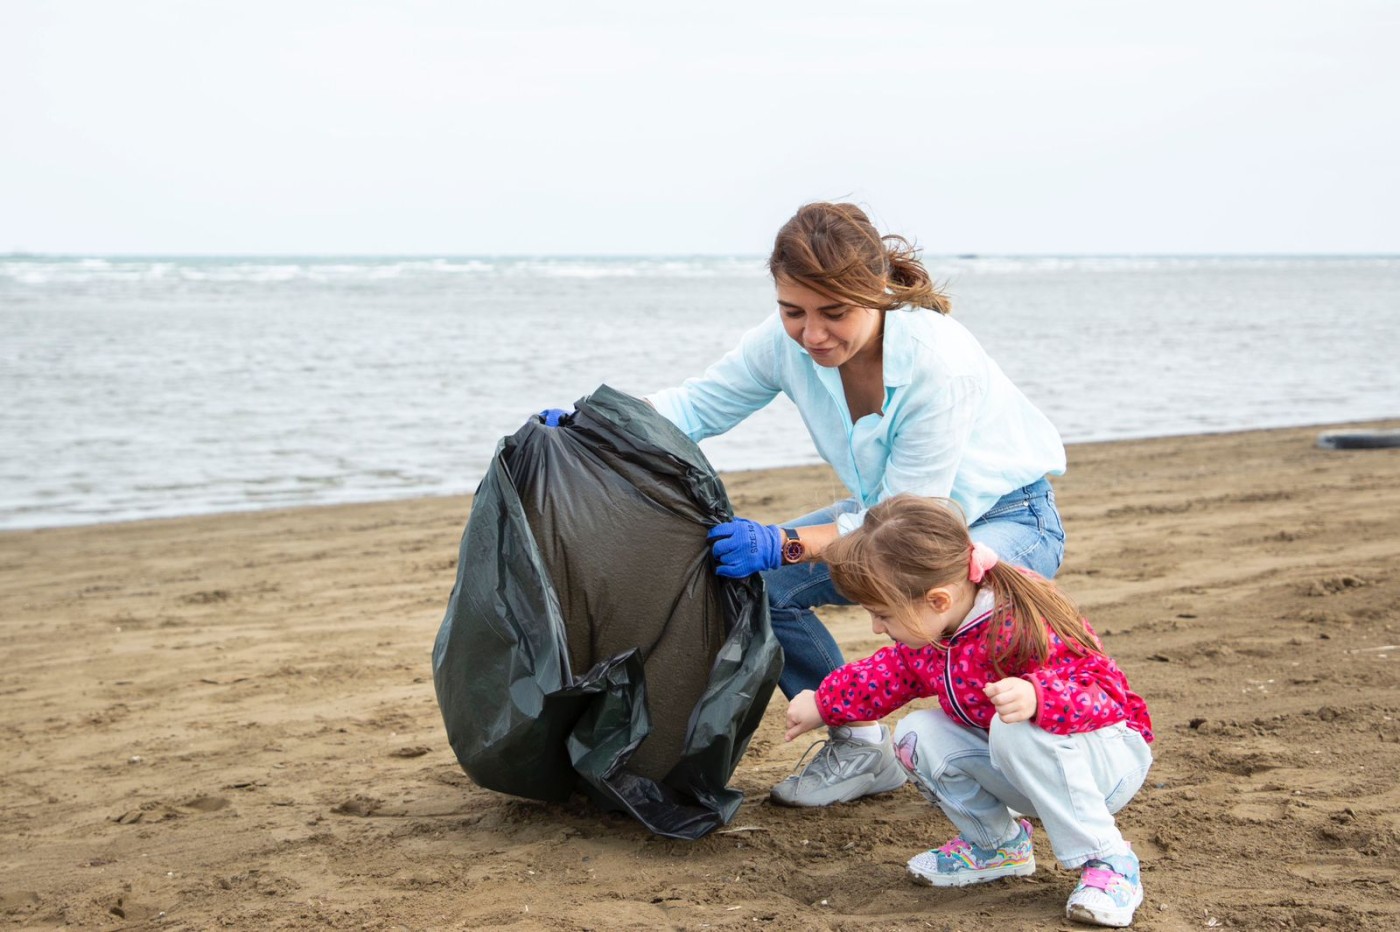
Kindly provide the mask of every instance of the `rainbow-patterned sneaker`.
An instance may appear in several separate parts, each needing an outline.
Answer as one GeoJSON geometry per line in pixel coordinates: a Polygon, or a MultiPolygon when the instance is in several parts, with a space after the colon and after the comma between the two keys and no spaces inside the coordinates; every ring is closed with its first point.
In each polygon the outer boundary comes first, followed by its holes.
{"type": "Polygon", "coordinates": [[[1067,902],[1066,915],[1070,920],[1110,927],[1128,927],[1131,923],[1135,909],[1143,900],[1138,858],[1131,852],[1088,861],[1083,867],[1080,881],[1067,902]]]}
{"type": "Polygon", "coordinates": [[[972,845],[959,835],[939,848],[921,853],[908,861],[908,872],[915,882],[940,887],[955,887],[984,882],[1004,877],[1029,876],[1035,869],[1030,823],[1022,818],[1019,823],[1018,833],[1011,839],[996,848],[984,848],[972,845]]]}

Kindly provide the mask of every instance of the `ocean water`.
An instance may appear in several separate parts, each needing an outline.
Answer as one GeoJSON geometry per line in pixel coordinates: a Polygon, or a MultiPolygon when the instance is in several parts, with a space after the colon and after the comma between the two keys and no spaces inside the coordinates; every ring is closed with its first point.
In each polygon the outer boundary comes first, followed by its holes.
{"type": "MultiPolygon", "coordinates": [[[[564,407],[603,383],[640,395],[699,373],[774,307],[760,257],[458,258],[0,257],[0,528],[9,529],[473,491],[502,436],[544,407],[564,407]]],[[[953,296],[954,311],[1070,442],[1400,417],[1400,257],[1206,257],[926,257],[926,264],[953,296]]],[[[792,406],[782,398],[729,434],[701,445],[722,471],[818,461],[792,406]]]]}

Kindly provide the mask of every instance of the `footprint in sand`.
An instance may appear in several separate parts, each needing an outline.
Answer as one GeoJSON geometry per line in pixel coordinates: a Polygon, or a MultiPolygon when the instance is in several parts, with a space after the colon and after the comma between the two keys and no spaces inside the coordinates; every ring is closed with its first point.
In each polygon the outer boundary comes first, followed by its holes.
{"type": "Polygon", "coordinates": [[[138,808],[127,811],[117,816],[110,817],[112,821],[122,825],[139,824],[147,824],[179,818],[181,813],[172,807],[159,800],[152,800],[141,804],[138,808]]]}
{"type": "Polygon", "coordinates": [[[191,798],[175,806],[171,806],[159,800],[153,800],[142,803],[139,807],[110,818],[118,824],[131,824],[160,822],[178,818],[189,813],[212,813],[226,808],[229,804],[229,800],[222,797],[204,795],[191,798]]]}
{"type": "Polygon", "coordinates": [[[1305,590],[1307,595],[1317,597],[1323,597],[1333,595],[1350,589],[1366,587],[1369,582],[1354,575],[1342,574],[1314,580],[1305,590]]]}
{"type": "Polygon", "coordinates": [[[215,812],[226,808],[229,804],[229,800],[222,797],[205,795],[194,797],[180,804],[181,808],[202,812],[215,812]]]}
{"type": "Polygon", "coordinates": [[[406,746],[390,752],[390,756],[401,758],[416,758],[428,754],[432,748],[425,746],[406,746]]]}
{"type": "Polygon", "coordinates": [[[336,814],[366,817],[371,815],[383,806],[383,800],[373,797],[358,794],[334,807],[330,810],[336,814]]]}
{"type": "Polygon", "coordinates": [[[12,891],[0,892],[0,914],[8,914],[31,910],[39,905],[42,900],[36,891],[12,891]]]}
{"type": "Polygon", "coordinates": [[[165,914],[159,907],[130,900],[129,898],[119,896],[111,899],[108,914],[129,922],[149,922],[165,914]]]}

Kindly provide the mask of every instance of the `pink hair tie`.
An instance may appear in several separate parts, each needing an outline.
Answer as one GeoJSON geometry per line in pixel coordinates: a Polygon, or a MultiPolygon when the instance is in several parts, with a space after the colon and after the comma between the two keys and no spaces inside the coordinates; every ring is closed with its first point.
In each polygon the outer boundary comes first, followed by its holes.
{"type": "Polygon", "coordinates": [[[974,543],[971,548],[969,562],[969,570],[968,579],[975,584],[980,584],[986,573],[999,562],[999,558],[995,551],[983,543],[974,543]]]}

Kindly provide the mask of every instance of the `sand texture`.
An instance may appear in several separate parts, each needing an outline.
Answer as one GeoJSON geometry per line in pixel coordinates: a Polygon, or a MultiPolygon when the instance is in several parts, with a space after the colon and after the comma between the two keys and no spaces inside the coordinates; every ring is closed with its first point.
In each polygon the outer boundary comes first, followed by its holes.
{"type": "MultiPolygon", "coordinates": [[[[0,921],[22,927],[684,929],[1073,929],[1061,913],[1075,876],[1057,867],[1041,831],[1034,877],[950,891],[912,885],[904,861],[950,834],[949,823],[911,788],[824,811],[788,810],[768,803],[765,791],[789,772],[810,742],[782,742],[783,700],[775,698],[732,782],[747,798],[731,825],[697,842],[668,841],[580,801],[552,806],[480,790],[459,770],[445,739],[431,684],[430,650],[452,583],[467,499],[439,499],[0,534],[0,719],[5,743],[0,783],[0,921]]],[[[1083,606],[1155,716],[1157,765],[1119,822],[1142,856],[1147,898],[1134,927],[1144,930],[1259,929],[1397,930],[1400,919],[1400,450],[1328,451],[1314,447],[1315,428],[1072,446],[1069,473],[1055,482],[1071,542],[1060,582],[1083,606]]],[[[740,514],[776,521],[827,503],[840,492],[824,467],[731,474],[725,480],[740,514]]],[[[824,612],[850,657],[878,648],[862,612],[824,612]]]]}

